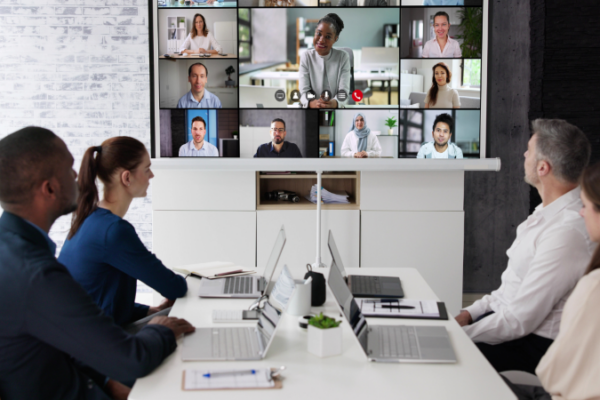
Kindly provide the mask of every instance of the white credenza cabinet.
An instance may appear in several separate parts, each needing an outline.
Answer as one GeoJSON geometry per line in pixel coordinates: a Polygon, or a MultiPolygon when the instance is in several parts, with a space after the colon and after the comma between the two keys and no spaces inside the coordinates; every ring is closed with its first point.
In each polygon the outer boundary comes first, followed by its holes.
{"type": "MultiPolygon", "coordinates": [[[[292,171],[311,171],[305,165],[312,161],[276,160],[158,160],[153,166],[156,177],[153,181],[153,249],[168,267],[219,260],[236,262],[244,266],[264,266],[270,254],[279,228],[285,226],[288,239],[278,265],[287,264],[296,278],[301,278],[306,270],[306,264],[316,262],[316,212],[311,203],[304,202],[294,205],[264,203],[257,191],[272,190],[279,179],[300,182],[301,176],[293,177],[258,175],[255,169],[238,170],[238,164],[258,162],[264,170],[281,171],[284,165],[292,171]]],[[[499,170],[499,160],[486,160],[427,163],[422,160],[393,160],[400,165],[406,164],[406,170],[385,171],[377,170],[363,170],[358,177],[354,172],[342,172],[337,178],[354,181],[353,203],[346,208],[327,206],[322,210],[321,241],[321,261],[329,267],[331,259],[327,244],[327,232],[332,229],[345,267],[416,268],[447,307],[451,315],[458,314],[462,304],[464,228],[464,170],[499,170]]],[[[351,160],[319,160],[325,171],[335,171],[334,165],[346,166],[336,171],[350,171],[356,164],[351,160]]],[[[263,140],[264,130],[253,132],[251,127],[240,131],[253,146],[263,140]]],[[[334,185],[336,174],[326,172],[322,185],[334,185]]],[[[372,160],[367,165],[377,166],[387,160],[372,160]]]]}

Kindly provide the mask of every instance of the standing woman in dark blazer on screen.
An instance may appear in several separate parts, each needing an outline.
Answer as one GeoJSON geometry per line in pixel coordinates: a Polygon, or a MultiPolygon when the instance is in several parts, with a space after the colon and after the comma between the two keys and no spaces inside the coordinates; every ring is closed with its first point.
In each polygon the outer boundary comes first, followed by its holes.
{"type": "Polygon", "coordinates": [[[333,48],[344,26],[343,22],[337,14],[331,13],[320,19],[315,32],[313,42],[314,48],[306,51],[302,56],[300,62],[300,81],[301,103],[303,107],[316,108],[337,108],[344,105],[350,95],[350,80],[351,80],[349,55],[346,51],[333,48]],[[332,94],[332,99],[321,99],[321,95],[324,90],[329,90],[332,94]],[[340,90],[344,90],[346,94],[346,101],[339,100],[337,95],[340,90]],[[308,98],[307,94],[311,89],[317,96],[313,99],[308,98]]]}
{"type": "Polygon", "coordinates": [[[108,139],[99,146],[88,148],[84,155],[79,173],[78,184],[80,193],[70,232],[58,259],[69,271],[73,277],[88,293],[106,314],[112,316],[118,325],[124,326],[157,312],[165,310],[173,304],[172,300],[164,301],[159,307],[150,307],[135,303],[137,278],[169,299],[185,296],[187,289],[186,280],[165,267],[160,260],[143,245],[134,228],[124,217],[133,199],[145,197],[150,179],[154,176],[150,168],[150,158],[144,145],[134,138],[123,136],[108,139]],[[96,177],[104,184],[104,198],[99,201],[96,177]]]}

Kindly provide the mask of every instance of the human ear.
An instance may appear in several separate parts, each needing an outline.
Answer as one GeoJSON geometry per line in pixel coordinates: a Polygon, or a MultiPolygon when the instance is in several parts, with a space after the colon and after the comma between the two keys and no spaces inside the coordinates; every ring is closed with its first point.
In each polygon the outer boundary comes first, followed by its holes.
{"type": "Polygon", "coordinates": [[[124,186],[129,187],[131,182],[131,175],[130,171],[126,170],[121,173],[121,182],[122,182],[124,186]]]}

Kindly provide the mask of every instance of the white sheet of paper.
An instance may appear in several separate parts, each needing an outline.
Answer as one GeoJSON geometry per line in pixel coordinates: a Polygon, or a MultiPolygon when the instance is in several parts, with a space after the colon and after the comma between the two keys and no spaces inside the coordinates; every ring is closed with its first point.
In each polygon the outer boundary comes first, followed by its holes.
{"type": "Polygon", "coordinates": [[[255,369],[255,374],[237,374],[230,375],[205,377],[204,374],[224,372],[247,371],[249,369],[227,370],[189,369],[185,369],[184,390],[211,389],[246,388],[263,388],[272,387],[276,384],[270,377],[270,369],[266,368],[259,369],[255,369]]]}
{"type": "Polygon", "coordinates": [[[382,302],[381,299],[360,299],[359,304],[362,312],[365,316],[380,315],[398,316],[431,317],[439,317],[440,315],[437,301],[433,300],[400,299],[394,302],[382,302]],[[410,306],[414,307],[413,309],[393,308],[384,307],[384,306],[395,305],[410,306]]]}

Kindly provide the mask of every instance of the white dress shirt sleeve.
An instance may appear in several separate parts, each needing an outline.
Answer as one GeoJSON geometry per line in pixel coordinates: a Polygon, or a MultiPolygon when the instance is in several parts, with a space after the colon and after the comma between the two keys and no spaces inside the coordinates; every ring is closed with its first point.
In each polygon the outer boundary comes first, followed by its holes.
{"type": "Polygon", "coordinates": [[[180,53],[184,51],[185,50],[191,50],[191,32],[186,38],[181,46],[179,50],[180,53]]]}
{"type": "MultiPolygon", "coordinates": [[[[581,232],[575,229],[558,226],[550,228],[537,242],[534,249],[535,255],[528,270],[522,280],[513,301],[509,304],[497,310],[492,314],[473,324],[463,327],[465,331],[474,342],[483,342],[491,344],[496,344],[520,338],[532,333],[546,318],[557,303],[571,291],[577,282],[590,259],[590,255],[587,240],[581,232]]],[[[483,300],[466,309],[473,310],[473,318],[490,309],[483,300]]],[[[518,274],[518,270],[511,273],[518,274]]]]}
{"type": "Polygon", "coordinates": [[[218,53],[222,53],[222,48],[211,33],[209,32],[207,36],[209,42],[212,49],[217,51],[218,53]]]}
{"type": "Polygon", "coordinates": [[[381,155],[382,149],[378,140],[377,136],[371,133],[368,138],[368,145],[367,154],[369,158],[379,158],[381,155]]]}
{"type": "Polygon", "coordinates": [[[357,151],[352,149],[352,136],[354,136],[353,130],[346,135],[342,145],[341,152],[341,156],[344,157],[353,157],[356,152],[357,151]]]}

